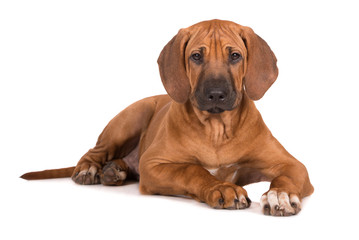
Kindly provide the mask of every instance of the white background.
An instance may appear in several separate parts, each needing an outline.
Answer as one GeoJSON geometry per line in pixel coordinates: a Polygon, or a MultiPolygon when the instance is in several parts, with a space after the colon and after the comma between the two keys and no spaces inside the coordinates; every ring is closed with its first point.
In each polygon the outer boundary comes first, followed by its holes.
{"type": "Polygon", "coordinates": [[[358,134],[359,28],[358,5],[353,1],[209,1],[88,1],[67,0],[57,1],[11,1],[0,2],[0,157],[1,165],[0,239],[240,239],[305,239],[323,238],[358,239],[358,134]],[[280,73],[277,81],[257,105],[271,131],[290,152],[307,166],[316,193],[305,200],[303,210],[298,216],[283,218],[268,217],[260,214],[259,203],[260,195],[268,189],[268,183],[255,184],[246,188],[253,203],[250,209],[237,211],[215,210],[193,200],[173,197],[139,195],[137,183],[120,187],[80,186],[67,179],[28,182],[18,178],[22,173],[35,170],[73,166],[88,149],[94,146],[98,136],[111,118],[128,105],[141,98],[165,92],[160,80],[156,60],[162,48],[177,32],[179,28],[187,27],[197,22],[215,18],[231,20],[250,27],[268,43],[277,56],[280,73]]]}

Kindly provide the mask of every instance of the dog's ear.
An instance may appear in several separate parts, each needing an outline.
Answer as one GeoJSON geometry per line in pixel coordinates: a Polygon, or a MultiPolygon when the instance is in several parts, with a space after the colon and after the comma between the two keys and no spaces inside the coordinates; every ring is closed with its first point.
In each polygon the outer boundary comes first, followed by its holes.
{"type": "Polygon", "coordinates": [[[184,103],[188,100],[191,88],[189,80],[186,73],[185,60],[185,50],[190,37],[189,36],[189,32],[182,28],[163,49],[159,56],[158,61],[159,69],[162,82],[167,92],[171,98],[175,101],[180,103],[184,103]]]}
{"type": "Polygon", "coordinates": [[[278,75],[278,69],[276,64],[277,60],[274,54],[266,42],[254,32],[251,28],[247,27],[241,27],[241,36],[246,46],[247,50],[247,67],[246,72],[244,78],[244,85],[247,93],[249,97],[253,100],[259,100],[276,80],[278,75]]]}

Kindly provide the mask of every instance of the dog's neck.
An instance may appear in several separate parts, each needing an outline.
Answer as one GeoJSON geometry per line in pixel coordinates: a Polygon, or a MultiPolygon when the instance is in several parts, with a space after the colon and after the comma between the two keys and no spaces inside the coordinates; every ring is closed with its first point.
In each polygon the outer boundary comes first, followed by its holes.
{"type": "MultiPolygon", "coordinates": [[[[245,95],[240,102],[236,108],[230,111],[225,111],[219,114],[212,114],[206,111],[202,111],[195,107],[189,100],[184,104],[176,104],[172,106],[182,113],[180,116],[184,118],[180,121],[185,121],[187,126],[192,128],[196,128],[197,132],[200,132],[209,140],[216,146],[223,144],[229,141],[238,134],[239,130],[244,124],[246,121],[247,115],[252,105],[254,105],[252,101],[245,95]]],[[[181,119],[177,119],[178,122],[181,119]]]]}

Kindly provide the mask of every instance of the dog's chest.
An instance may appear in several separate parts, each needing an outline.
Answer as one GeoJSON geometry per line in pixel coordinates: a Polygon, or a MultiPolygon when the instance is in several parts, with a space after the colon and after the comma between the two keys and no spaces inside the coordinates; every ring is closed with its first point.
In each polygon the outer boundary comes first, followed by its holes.
{"type": "Polygon", "coordinates": [[[232,164],[222,165],[222,166],[215,168],[206,168],[205,166],[205,169],[207,169],[211,175],[215,176],[218,179],[224,181],[235,183],[238,177],[238,172],[240,168],[240,166],[238,163],[234,163],[232,164]]]}
{"type": "Polygon", "coordinates": [[[195,154],[198,162],[214,176],[221,180],[226,181],[233,182],[236,180],[238,171],[241,167],[241,160],[245,153],[245,149],[243,149],[235,142],[230,141],[220,146],[217,146],[203,142],[197,145],[198,147],[195,154]]]}
{"type": "Polygon", "coordinates": [[[230,146],[233,144],[229,144],[224,146],[215,146],[208,144],[200,144],[195,153],[197,159],[204,167],[209,168],[213,168],[213,169],[222,167],[223,166],[230,166],[236,163],[238,163],[243,154],[241,150],[237,148],[237,150],[230,146]]]}

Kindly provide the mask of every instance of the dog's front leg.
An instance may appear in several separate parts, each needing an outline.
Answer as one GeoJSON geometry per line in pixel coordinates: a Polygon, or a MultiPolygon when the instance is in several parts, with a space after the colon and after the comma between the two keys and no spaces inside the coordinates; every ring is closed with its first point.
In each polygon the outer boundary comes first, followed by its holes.
{"type": "Polygon", "coordinates": [[[140,191],[145,194],[179,195],[185,195],[206,203],[210,206],[216,208],[237,209],[241,209],[249,207],[251,202],[247,195],[246,190],[239,186],[232,183],[220,181],[213,176],[205,169],[201,165],[181,163],[162,163],[148,162],[142,166],[140,164],[140,191]]]}
{"type": "Polygon", "coordinates": [[[301,209],[301,202],[302,198],[308,196],[312,193],[314,189],[311,184],[309,180],[308,174],[306,168],[299,162],[293,164],[289,164],[281,163],[283,164],[278,170],[279,174],[272,180],[269,191],[264,194],[261,199],[261,204],[263,212],[267,215],[280,216],[285,216],[294,215],[298,213],[301,209]]]}
{"type": "Polygon", "coordinates": [[[297,214],[301,209],[301,199],[312,194],[314,189],[309,179],[309,176],[306,167],[300,162],[293,157],[280,145],[278,141],[273,138],[272,143],[262,146],[262,153],[260,157],[256,162],[256,168],[260,168],[259,172],[267,179],[271,181],[270,190],[263,194],[261,201],[262,212],[267,215],[280,216],[288,216],[297,214]]]}

